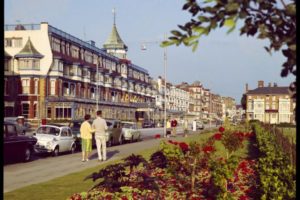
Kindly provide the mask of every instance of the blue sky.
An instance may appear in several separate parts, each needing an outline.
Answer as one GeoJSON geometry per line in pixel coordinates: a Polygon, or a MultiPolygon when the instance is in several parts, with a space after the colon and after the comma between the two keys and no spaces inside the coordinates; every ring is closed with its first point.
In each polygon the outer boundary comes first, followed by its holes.
{"type": "MultiPolygon", "coordinates": [[[[128,57],[133,63],[147,69],[155,80],[159,75],[164,76],[163,49],[159,47],[158,41],[164,40],[164,33],[170,34],[170,30],[177,29],[177,24],[183,24],[190,19],[189,13],[181,10],[185,0],[85,0],[4,0],[5,12],[5,24],[15,24],[17,19],[22,23],[34,23],[47,22],[51,25],[84,40],[95,40],[96,46],[101,47],[111,32],[113,21],[112,9],[116,8],[116,24],[122,39],[129,48],[128,57]],[[149,43],[146,51],[141,51],[141,46],[145,41],[149,43]]],[[[174,84],[185,82],[191,83],[198,80],[207,88],[211,89],[213,93],[234,97],[238,104],[245,89],[245,84],[248,83],[250,89],[257,88],[257,80],[264,80],[265,84],[276,82],[280,86],[288,86],[294,79],[293,75],[286,78],[279,77],[284,59],[281,53],[268,54],[263,48],[268,42],[245,36],[240,37],[237,29],[229,35],[226,34],[227,28],[212,31],[209,36],[201,38],[196,52],[192,52],[191,48],[183,46],[172,46],[167,49],[168,64],[167,71],[167,80],[174,84]]]]}

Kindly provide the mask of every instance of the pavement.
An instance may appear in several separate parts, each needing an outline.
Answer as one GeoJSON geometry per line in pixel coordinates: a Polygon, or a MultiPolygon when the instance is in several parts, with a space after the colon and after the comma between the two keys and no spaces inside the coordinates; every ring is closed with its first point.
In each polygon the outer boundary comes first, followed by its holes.
{"type": "MultiPolygon", "coordinates": [[[[4,181],[4,193],[12,191],[29,185],[41,183],[59,177],[72,173],[80,171],[97,166],[101,165],[107,162],[120,159],[133,154],[137,154],[141,151],[157,147],[162,139],[153,139],[156,134],[163,130],[158,128],[159,129],[146,130],[143,137],[143,141],[139,142],[125,144],[111,147],[107,148],[107,160],[99,163],[97,157],[97,152],[94,148],[88,162],[81,162],[81,152],[76,153],[72,154],[64,154],[57,157],[45,156],[40,156],[36,157],[33,161],[26,163],[17,163],[13,164],[5,165],[3,169],[4,181]]],[[[182,133],[179,131],[177,131],[177,137],[181,137],[182,133]]]]}
{"type": "Polygon", "coordinates": [[[56,157],[42,157],[37,160],[31,162],[25,163],[20,163],[12,164],[4,166],[3,170],[4,174],[4,193],[12,191],[26,186],[43,182],[72,173],[80,171],[97,166],[101,165],[107,162],[120,159],[132,154],[133,153],[137,154],[141,151],[152,148],[159,145],[161,139],[149,139],[141,142],[131,143],[107,148],[107,160],[99,163],[97,159],[97,152],[95,148],[90,155],[90,160],[87,162],[81,162],[81,152],[73,154],[67,154],[56,157]]]}

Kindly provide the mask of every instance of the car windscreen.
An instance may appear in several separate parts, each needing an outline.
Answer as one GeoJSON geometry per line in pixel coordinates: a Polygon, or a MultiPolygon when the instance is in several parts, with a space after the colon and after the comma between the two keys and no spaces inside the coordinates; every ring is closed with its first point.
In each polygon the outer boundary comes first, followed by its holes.
{"type": "Polygon", "coordinates": [[[37,134],[44,134],[55,135],[59,135],[60,130],[59,128],[51,127],[40,127],[39,129],[38,127],[37,134]]]}
{"type": "Polygon", "coordinates": [[[122,127],[125,128],[132,128],[133,126],[133,124],[129,124],[126,123],[122,124],[122,127]]]}

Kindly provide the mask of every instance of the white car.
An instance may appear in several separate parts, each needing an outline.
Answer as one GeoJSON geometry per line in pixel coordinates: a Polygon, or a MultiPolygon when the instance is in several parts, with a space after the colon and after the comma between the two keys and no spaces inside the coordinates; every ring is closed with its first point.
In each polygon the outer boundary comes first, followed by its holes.
{"type": "Polygon", "coordinates": [[[134,141],[139,141],[141,138],[141,130],[140,132],[137,128],[137,124],[133,122],[121,122],[122,132],[122,134],[124,138],[124,140],[133,142],[134,141]]]}
{"type": "Polygon", "coordinates": [[[57,156],[62,152],[69,152],[74,153],[76,149],[75,139],[74,138],[72,134],[71,130],[68,126],[56,125],[43,125],[39,127],[34,135],[37,139],[38,140],[35,146],[35,151],[38,153],[52,153],[53,156],[57,156]]]}

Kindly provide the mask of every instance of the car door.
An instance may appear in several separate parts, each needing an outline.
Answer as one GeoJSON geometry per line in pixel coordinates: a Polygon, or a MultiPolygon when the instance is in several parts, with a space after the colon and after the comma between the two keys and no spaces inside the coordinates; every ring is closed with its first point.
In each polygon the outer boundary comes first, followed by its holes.
{"type": "Polygon", "coordinates": [[[67,150],[69,150],[67,151],[71,150],[72,145],[74,141],[73,135],[71,129],[67,128],[66,131],[67,129],[67,134],[68,140],[67,138],[68,144],[67,142],[68,148],[67,150]]]}
{"type": "Polygon", "coordinates": [[[4,124],[4,129],[6,129],[4,136],[5,136],[4,145],[4,153],[9,160],[13,160],[17,159],[19,155],[22,155],[23,149],[24,144],[20,141],[18,139],[17,133],[15,125],[11,124],[6,124],[5,126],[4,124]]]}
{"type": "Polygon", "coordinates": [[[69,133],[67,128],[63,128],[62,127],[60,136],[59,140],[60,152],[64,152],[69,150],[69,143],[70,139],[69,139],[70,137],[68,135],[69,133]]]}
{"type": "Polygon", "coordinates": [[[131,129],[132,135],[134,140],[137,139],[138,135],[137,125],[135,124],[134,123],[131,127],[131,129]]]}

